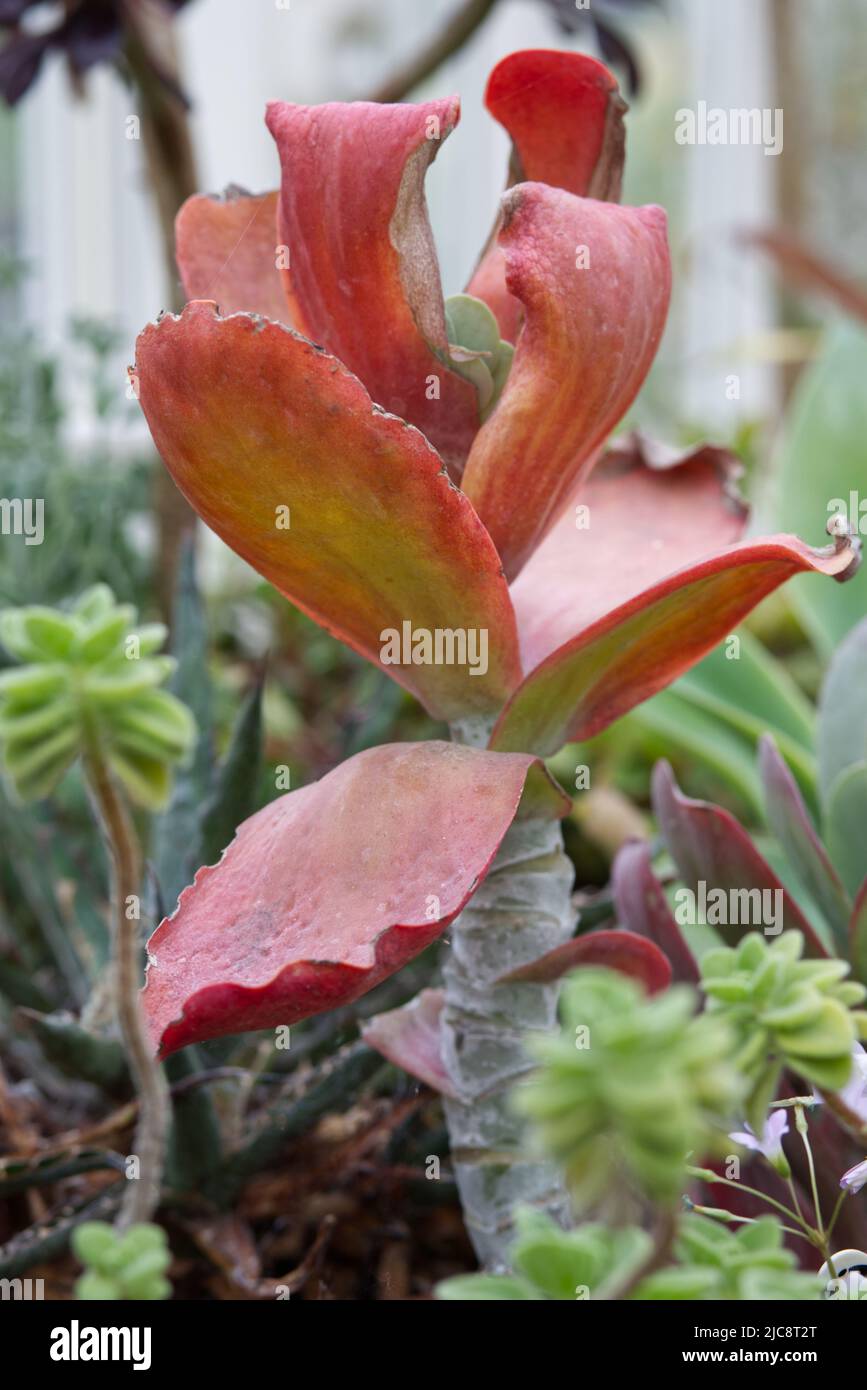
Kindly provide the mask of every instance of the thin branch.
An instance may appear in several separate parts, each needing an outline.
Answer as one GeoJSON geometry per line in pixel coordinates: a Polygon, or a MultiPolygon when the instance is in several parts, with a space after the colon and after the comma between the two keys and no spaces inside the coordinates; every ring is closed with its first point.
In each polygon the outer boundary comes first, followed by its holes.
{"type": "Polygon", "coordinates": [[[169,1120],[169,1096],[164,1072],[152,1053],[140,1001],[140,953],[137,920],[127,918],[127,903],[140,892],[141,858],[137,839],[126,807],[99,752],[92,750],[85,759],[87,780],[108,847],[112,865],[111,905],[115,998],[118,1021],[140,1105],[133,1150],[139,1159],[140,1177],[128,1180],[118,1219],[120,1229],[150,1220],[159,1202],[169,1120]]]}
{"type": "Polygon", "coordinates": [[[465,0],[464,4],[451,17],[430,44],[390,77],[368,99],[374,102],[391,103],[402,101],[417,86],[440,67],[446,60],[460,49],[480,26],[494,7],[498,0],[465,0]]]}

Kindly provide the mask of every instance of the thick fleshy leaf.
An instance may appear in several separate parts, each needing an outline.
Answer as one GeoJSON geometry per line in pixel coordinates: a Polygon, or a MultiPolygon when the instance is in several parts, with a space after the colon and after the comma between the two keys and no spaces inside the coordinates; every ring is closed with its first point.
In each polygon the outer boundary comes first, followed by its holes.
{"type": "Polygon", "coordinates": [[[782,846],[798,879],[822,912],[831,928],[840,954],[845,954],[851,907],[846,891],[817,833],[794,778],[771,736],[766,734],[759,743],[759,764],[764,788],[768,823],[782,846]]]}
{"type": "Polygon", "coordinates": [[[867,617],[849,632],[836,649],[826,674],[818,703],[818,727],[817,736],[820,783],[823,800],[827,807],[832,788],[842,773],[851,765],[867,760],[867,617]]]}
{"type": "Polygon", "coordinates": [[[303,328],[299,307],[289,298],[278,268],[277,191],[253,196],[232,185],[219,197],[198,194],[188,199],[178,212],[175,224],[176,257],[186,297],[190,300],[213,299],[224,316],[240,311],[252,312],[303,328]]]}
{"type": "MultiPolygon", "coordinates": [[[[736,544],[680,570],[602,616],[547,657],[522,683],[497,721],[490,746],[531,751],[547,756],[563,745],[599,733],[621,715],[673,681],[723,639],[768,594],[800,571],[843,579],[854,570],[858,558],[847,545],[816,550],[791,536],[777,536],[736,544]]],[[[614,573],[618,561],[615,553],[608,573],[614,573]]]]}
{"type": "Polygon", "coordinates": [[[867,872],[867,759],[850,764],[837,778],[831,786],[828,796],[825,822],[828,850],[844,884],[853,897],[858,892],[867,872]]]}
{"type": "Polygon", "coordinates": [[[476,437],[461,484],[496,542],[508,578],[514,578],[566,507],[606,439],[635,398],[653,359],[664,326],[670,291],[670,268],[664,211],[656,207],[630,208],[581,198],[536,182],[514,187],[503,199],[504,224],[499,237],[506,254],[508,287],[524,304],[526,319],[499,403],[476,437]]]}
{"type": "Polygon", "coordinates": [[[636,933],[654,943],[664,954],[670,963],[674,979],[679,982],[697,984],[700,974],[697,963],[672,913],[660,883],[653,871],[651,848],[648,842],[635,840],[626,843],[617,854],[612,867],[611,883],[619,922],[632,933],[636,933]]]}
{"type": "Polygon", "coordinates": [[[740,466],[729,452],[708,445],[680,454],[635,433],[615,443],[606,453],[580,494],[580,505],[563,516],[511,586],[524,670],[530,673],[563,644],[657,582],[740,538],[749,514],[735,488],[740,466]]]}
{"type": "Polygon", "coordinates": [[[777,931],[795,929],[803,933],[805,940],[805,956],[820,957],[828,954],[811,925],[757,849],[747,833],[731,813],[710,803],[689,798],[682,793],[667,762],[661,761],[655,769],[653,779],[653,803],[663,836],[685,886],[696,894],[701,883],[708,895],[714,890],[742,896],[727,901],[738,909],[725,914],[731,920],[711,923],[729,947],[735,945],[750,931],[773,925],[777,931]],[[744,903],[743,894],[757,891],[761,894],[760,912],[771,911],[781,919],[772,924],[762,922],[756,908],[760,900],[753,898],[744,903]],[[749,920],[733,920],[742,916],[749,920]]]}
{"type": "Polygon", "coordinates": [[[273,101],[267,108],[267,124],[278,145],[282,171],[278,239],[289,247],[292,286],[311,336],[341,359],[362,380],[376,403],[422,429],[457,477],[480,420],[476,388],[451,370],[437,257],[424,200],[424,175],[443,141],[459,121],[459,102],[451,98],[418,104],[334,103],[311,107],[273,101]]]}
{"type": "MultiPolygon", "coordinates": [[[[831,511],[844,513],[863,538],[867,533],[867,449],[867,393],[862,389],[867,369],[867,330],[862,324],[840,321],[830,329],[818,358],[802,373],[786,413],[775,474],[778,522],[782,528],[810,536],[831,511]]],[[[793,587],[790,595],[818,650],[828,660],[846,634],[867,612],[867,566],[843,593],[829,592],[800,580],[793,587]]]]}
{"type": "Polygon", "coordinates": [[[557,980],[570,971],[586,966],[603,967],[617,971],[639,981],[650,995],[668,987],[673,976],[670,963],[660,948],[646,937],[621,928],[599,930],[573,938],[537,959],[502,977],[500,983],[548,983],[557,980]]]}
{"type": "Polygon", "coordinates": [[[407,1004],[363,1022],[360,1029],[363,1040],[394,1064],[442,1094],[454,1096],[456,1092],[443,1060],[440,1022],[445,999],[444,990],[427,988],[407,1004]]]}
{"type": "Polygon", "coordinates": [[[153,1043],[166,1055],[194,1041],[293,1022],[358,998],[420,952],[445,929],[481,882],[518,808],[531,759],[521,755],[507,757],[436,741],[423,744],[384,745],[357,755],[314,784],[279,798],[244,823],[217,866],[200,869],[193,885],[183,891],[175,914],[159,926],[147,946],[150,959],[143,1002],[153,1043]]]}
{"type": "MultiPolygon", "coordinates": [[[[589,55],[551,50],[525,50],[508,55],[492,71],[485,93],[485,106],[510,135],[513,143],[507,186],[528,181],[544,183],[583,197],[619,202],[626,140],[622,117],[627,109],[612,73],[589,55]]],[[[496,240],[496,229],[467,290],[488,303],[499,321],[501,336],[514,343],[520,326],[521,304],[506,288],[504,255],[496,240]]]]}
{"type": "Polygon", "coordinates": [[[850,924],[850,953],[854,977],[867,984],[867,879],[866,877],[856,896],[850,924]]]}
{"type": "Polygon", "coordinates": [[[408,654],[404,633],[464,633],[464,665],[447,663],[461,656],[460,645],[442,643],[440,664],[385,664],[385,670],[419,697],[434,716],[448,718],[497,708],[519,677],[514,618],[495,550],[468,501],[449,482],[439,458],[418,432],[376,409],[362,385],[331,357],[286,327],[241,314],[222,320],[208,302],[192,302],[179,317],[167,316],[139,336],[137,358],[140,400],[156,444],[182,492],[212,529],[299,607],[371,660],[408,654]],[[390,629],[398,634],[398,646],[384,649],[390,629]]]}

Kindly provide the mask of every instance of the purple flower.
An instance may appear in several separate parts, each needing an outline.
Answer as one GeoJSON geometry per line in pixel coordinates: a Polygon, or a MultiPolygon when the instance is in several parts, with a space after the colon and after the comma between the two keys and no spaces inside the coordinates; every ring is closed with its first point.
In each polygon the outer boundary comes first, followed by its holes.
{"type": "Polygon", "coordinates": [[[861,1045],[856,1043],[853,1052],[853,1070],[851,1079],[845,1088],[839,1093],[841,1099],[849,1109],[856,1113],[863,1122],[867,1124],[867,1053],[861,1045]]]}
{"type": "Polygon", "coordinates": [[[788,1124],[785,1110],[777,1109],[771,1111],[765,1123],[761,1138],[757,1137],[750,1126],[746,1125],[745,1131],[730,1133],[729,1137],[732,1141],[749,1150],[761,1153],[772,1166],[785,1178],[789,1175],[789,1166],[783,1152],[782,1143],[783,1136],[788,1132],[788,1124]]]}
{"type": "Polygon", "coordinates": [[[845,1172],[840,1180],[840,1186],[853,1195],[857,1194],[867,1183],[867,1158],[845,1172]]]}

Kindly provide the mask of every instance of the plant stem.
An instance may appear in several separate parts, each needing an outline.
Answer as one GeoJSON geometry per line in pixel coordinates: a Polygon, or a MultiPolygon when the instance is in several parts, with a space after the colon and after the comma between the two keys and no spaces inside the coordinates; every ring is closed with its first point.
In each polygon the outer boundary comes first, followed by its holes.
{"type": "MultiPolygon", "coordinates": [[[[769,1195],[749,1185],[714,1174],[713,1182],[727,1186],[738,1192],[745,1193],[755,1196],[764,1202],[774,1207],[786,1216],[798,1222],[806,1232],[812,1232],[812,1229],[800,1214],[793,1211],[769,1195]]],[[[703,1182],[710,1184],[711,1178],[705,1174],[710,1170],[698,1169],[688,1166],[686,1171],[692,1176],[700,1178],[703,1182]]]]}
{"type": "Polygon", "coordinates": [[[483,22],[494,7],[496,0],[465,0],[464,4],[451,16],[429,46],[416,55],[403,67],[381,85],[368,99],[375,102],[389,103],[401,101],[421,82],[436,71],[445,61],[462,47],[483,22]]]}
{"type": "Polygon", "coordinates": [[[170,1113],[168,1090],[164,1072],[153,1056],[140,1003],[141,965],[137,916],[127,917],[127,903],[140,894],[141,856],[135,831],[125,804],[97,748],[92,748],[84,759],[88,784],[110,855],[112,869],[111,910],[115,1001],[117,1019],[139,1100],[139,1111],[133,1150],[139,1161],[139,1178],[128,1180],[117,1222],[120,1230],[136,1223],[149,1221],[159,1202],[170,1113]]]}
{"type": "Polygon", "coordinates": [[[829,1242],[843,1203],[847,1194],[845,1189],[841,1189],[840,1193],[828,1224],[826,1232],[829,1242]]]}
{"type": "Polygon", "coordinates": [[[497,984],[500,977],[570,939],[574,926],[570,898],[573,870],[565,855],[559,823],[539,820],[516,821],[507,833],[487,878],[450,929],[451,951],[444,971],[443,1056],[458,1098],[445,1100],[453,1166],[468,1229],[481,1265],[496,1270],[507,1269],[515,1204],[531,1204],[564,1224],[569,1218],[570,1204],[561,1173],[555,1165],[527,1152],[523,1124],[509,1103],[512,1087],[532,1069],[525,1046],[528,1033],[555,1028],[559,985],[497,984]]]}
{"type": "MultiPolygon", "coordinates": [[[[198,178],[188,114],[181,100],[161,81],[149,59],[149,52],[158,51],[168,76],[180,87],[180,63],[172,20],[159,9],[146,9],[137,15],[136,30],[129,35],[124,49],[125,62],[140,102],[143,145],[149,183],[159,223],[169,308],[177,312],[183,307],[185,297],[181,288],[175,259],[174,228],[175,216],[184,201],[198,191],[198,178]]],[[[195,514],[161,463],[155,474],[156,511],[159,519],[156,582],[162,613],[170,620],[177,569],[185,536],[195,529],[195,514]]]]}
{"type": "Polygon", "coordinates": [[[825,1243],[826,1239],[818,1193],[813,1155],[810,1143],[806,1118],[802,1107],[796,1106],[795,1111],[796,1127],[801,1136],[805,1150],[808,1164],[812,1196],[813,1200],[818,1233],[821,1240],[825,1243]]]}

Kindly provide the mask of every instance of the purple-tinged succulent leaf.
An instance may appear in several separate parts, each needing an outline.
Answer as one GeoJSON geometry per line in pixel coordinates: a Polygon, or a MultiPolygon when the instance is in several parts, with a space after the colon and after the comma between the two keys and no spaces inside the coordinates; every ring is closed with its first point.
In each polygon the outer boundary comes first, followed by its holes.
{"type": "Polygon", "coordinates": [[[850,940],[850,954],[854,976],[863,983],[867,983],[867,879],[866,877],[856,896],[849,928],[850,940]]]}
{"type": "MultiPolygon", "coordinates": [[[[670,765],[660,760],[654,771],[652,786],[653,803],[663,836],[685,885],[695,893],[702,882],[707,892],[717,889],[729,894],[756,891],[780,894],[771,901],[782,904],[782,928],[803,932],[806,956],[815,958],[827,956],[828,952],[808,920],[757,849],[745,830],[730,812],[713,804],[686,797],[679,788],[670,765]]],[[[760,928],[761,922],[712,923],[728,946],[736,945],[748,931],[760,928]]]]}
{"type": "Polygon", "coordinates": [[[674,981],[696,984],[700,974],[697,963],[670,908],[660,883],[653,871],[651,849],[649,842],[633,840],[621,846],[612,866],[612,888],[618,919],[624,927],[655,944],[664,954],[670,963],[674,981]]]}
{"type": "Polygon", "coordinates": [[[443,1095],[455,1096],[456,1092],[443,1060],[442,1049],[441,1017],[445,996],[442,989],[426,989],[405,1005],[373,1017],[361,1025],[361,1036],[368,1045],[381,1053],[385,1058],[443,1095]]]}
{"type": "Polygon", "coordinates": [[[773,738],[766,734],[759,743],[759,766],[764,789],[768,822],[799,880],[826,917],[842,954],[846,954],[846,939],[851,907],[846,891],[814,827],[808,810],[792,773],[778,750],[773,738]]]}
{"type": "Polygon", "coordinates": [[[504,975],[497,983],[530,983],[543,984],[553,982],[572,970],[587,966],[603,967],[617,971],[640,982],[649,994],[657,993],[671,984],[672,972],[670,962],[656,944],[644,937],[622,928],[600,930],[573,938],[540,957],[504,975]]]}
{"type": "Polygon", "coordinates": [[[818,704],[817,746],[820,782],[824,805],[827,807],[833,785],[846,768],[867,759],[867,648],[867,617],[846,636],[835,652],[824,681],[818,704]]]}
{"type": "Polygon", "coordinates": [[[867,760],[852,763],[842,771],[831,785],[827,797],[826,822],[826,839],[831,857],[838,869],[843,883],[853,896],[858,892],[867,870],[867,760]]]}

